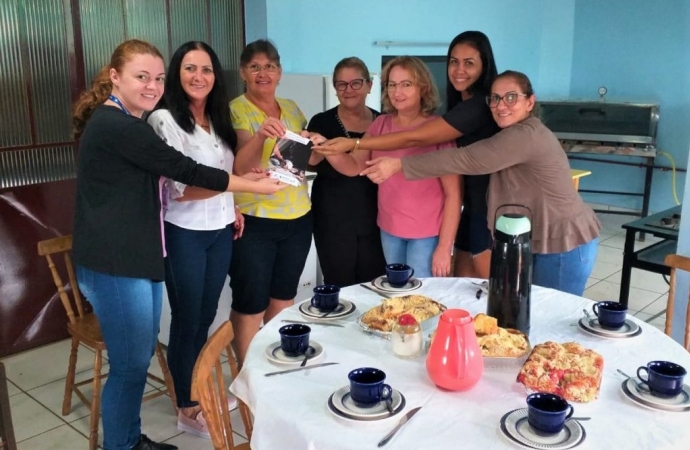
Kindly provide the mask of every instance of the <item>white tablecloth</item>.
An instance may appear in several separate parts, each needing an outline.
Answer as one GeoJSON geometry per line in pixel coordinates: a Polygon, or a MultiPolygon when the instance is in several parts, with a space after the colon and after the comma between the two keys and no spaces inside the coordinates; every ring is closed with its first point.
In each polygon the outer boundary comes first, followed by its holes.
{"type": "MultiPolygon", "coordinates": [[[[344,449],[375,449],[379,440],[395,426],[402,415],[376,422],[352,422],[335,416],[328,410],[327,400],[332,392],[348,384],[347,373],[354,368],[368,366],[380,368],[387,373],[386,382],[403,393],[408,402],[403,413],[416,406],[424,406],[385,448],[394,449],[506,449],[517,448],[500,433],[499,420],[508,411],[525,406],[526,390],[515,379],[519,369],[498,369],[486,367],[482,378],[474,388],[465,392],[449,392],[437,388],[427,376],[424,356],[409,361],[396,358],[392,353],[390,341],[363,333],[356,323],[356,317],[380,301],[380,297],[358,286],[343,289],[340,296],[357,304],[357,313],[342,321],[344,328],[312,326],[311,338],[324,346],[325,356],[317,362],[336,361],[338,365],[272,377],[263,377],[265,373],[291,367],[272,364],[264,355],[266,347],[279,339],[278,328],[283,325],[281,319],[304,320],[295,306],[283,312],[263,328],[252,341],[244,367],[231,387],[232,392],[248,404],[256,417],[251,445],[254,450],[344,449]]],[[[673,449],[690,448],[690,412],[665,412],[649,410],[632,403],[619,389],[623,379],[616,371],[617,367],[630,374],[650,360],[670,360],[690,369],[690,355],[677,343],[652,326],[636,320],[643,329],[642,335],[626,339],[605,339],[587,334],[573,325],[582,315],[583,307],[592,308],[590,300],[535,286],[532,290],[532,307],[530,340],[533,345],[550,340],[558,342],[575,341],[602,354],[604,358],[604,372],[599,399],[589,404],[574,403],[576,416],[591,416],[592,420],[582,423],[588,436],[579,448],[594,449],[673,449]]],[[[486,311],[486,295],[476,300],[477,287],[467,279],[438,278],[424,280],[424,285],[414,293],[430,296],[451,308],[463,308],[474,314],[486,311]]]]}

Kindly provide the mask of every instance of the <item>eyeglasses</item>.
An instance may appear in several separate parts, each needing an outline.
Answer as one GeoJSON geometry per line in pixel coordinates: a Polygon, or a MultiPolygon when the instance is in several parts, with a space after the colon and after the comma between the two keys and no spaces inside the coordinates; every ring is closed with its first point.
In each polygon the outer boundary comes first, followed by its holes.
{"type": "Polygon", "coordinates": [[[414,86],[414,83],[410,81],[403,81],[399,83],[390,82],[386,83],[386,89],[391,92],[394,92],[398,87],[402,90],[404,91],[408,90],[414,86]]]}
{"type": "Polygon", "coordinates": [[[248,66],[245,66],[247,70],[248,70],[250,74],[257,74],[264,70],[269,73],[274,73],[279,70],[280,66],[270,63],[262,66],[257,64],[253,64],[248,66]]]}
{"type": "Polygon", "coordinates": [[[519,97],[529,97],[528,95],[512,91],[502,96],[495,94],[486,97],[486,102],[488,106],[493,108],[498,106],[502,99],[506,105],[512,105],[516,103],[519,97]]]}
{"type": "Polygon", "coordinates": [[[337,91],[345,91],[348,86],[353,90],[358,90],[362,88],[364,84],[364,82],[369,80],[359,79],[355,79],[349,82],[343,81],[335,81],[333,85],[337,91]]]}

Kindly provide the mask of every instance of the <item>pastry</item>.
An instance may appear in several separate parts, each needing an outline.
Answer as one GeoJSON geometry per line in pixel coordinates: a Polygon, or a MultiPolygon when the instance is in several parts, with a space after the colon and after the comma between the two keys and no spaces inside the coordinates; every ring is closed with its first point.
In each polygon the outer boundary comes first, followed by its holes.
{"type": "Polygon", "coordinates": [[[604,361],[601,355],[574,342],[560,344],[551,341],[535,346],[518,375],[517,380],[533,391],[553,393],[561,396],[570,401],[581,402],[590,402],[596,399],[598,395],[602,378],[604,361]]]}

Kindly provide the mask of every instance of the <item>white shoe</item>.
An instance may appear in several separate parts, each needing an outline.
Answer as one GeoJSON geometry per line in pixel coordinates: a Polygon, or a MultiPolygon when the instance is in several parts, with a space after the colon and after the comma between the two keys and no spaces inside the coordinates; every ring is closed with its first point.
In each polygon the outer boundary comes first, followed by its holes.
{"type": "Polygon", "coordinates": [[[238,399],[233,395],[228,393],[227,398],[228,406],[228,410],[231,411],[237,408],[238,406],[238,399]]]}

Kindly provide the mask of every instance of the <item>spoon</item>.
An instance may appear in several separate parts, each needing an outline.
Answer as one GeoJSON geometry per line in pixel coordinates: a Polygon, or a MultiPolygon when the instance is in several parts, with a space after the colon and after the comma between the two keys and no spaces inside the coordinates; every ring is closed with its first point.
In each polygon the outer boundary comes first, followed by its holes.
{"type": "Polygon", "coordinates": [[[643,384],[638,382],[637,380],[626,373],[619,369],[616,369],[619,373],[627,378],[628,379],[632,379],[639,391],[643,391],[648,393],[651,392],[647,386],[643,384]]]}
{"type": "Polygon", "coordinates": [[[327,312],[319,317],[320,318],[324,318],[326,317],[336,310],[338,308],[334,308],[334,309],[327,312]]]}
{"type": "Polygon", "coordinates": [[[391,415],[394,414],[393,404],[392,395],[386,399],[386,405],[388,410],[391,415]]]}
{"type": "Polygon", "coordinates": [[[591,420],[591,417],[571,417],[570,420],[582,421],[586,421],[591,420]]]}
{"type": "Polygon", "coordinates": [[[305,353],[305,356],[301,364],[300,363],[300,367],[304,367],[306,364],[308,359],[315,353],[315,349],[313,347],[309,347],[305,353]]]}
{"type": "Polygon", "coordinates": [[[588,319],[592,319],[592,318],[588,310],[584,308],[583,307],[583,311],[585,315],[588,319]]]}

